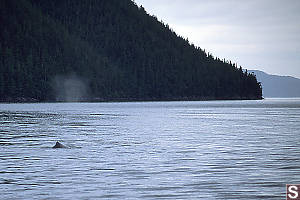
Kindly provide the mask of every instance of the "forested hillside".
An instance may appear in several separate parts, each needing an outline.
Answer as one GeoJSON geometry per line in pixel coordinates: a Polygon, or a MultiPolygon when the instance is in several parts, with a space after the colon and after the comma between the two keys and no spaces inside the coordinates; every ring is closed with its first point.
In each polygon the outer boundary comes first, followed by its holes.
{"type": "Polygon", "coordinates": [[[202,49],[191,44],[185,39],[180,37],[165,24],[157,20],[155,16],[151,16],[143,9],[130,0],[0,0],[0,101],[59,101],[74,100],[85,101],[130,100],[194,100],[217,99],[261,99],[262,95],[261,87],[253,74],[249,74],[230,62],[216,58],[202,49]]]}

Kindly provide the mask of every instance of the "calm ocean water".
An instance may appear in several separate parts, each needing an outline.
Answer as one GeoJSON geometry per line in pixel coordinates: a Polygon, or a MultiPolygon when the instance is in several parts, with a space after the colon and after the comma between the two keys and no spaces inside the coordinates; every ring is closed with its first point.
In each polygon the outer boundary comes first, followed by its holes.
{"type": "Polygon", "coordinates": [[[193,102],[150,102],[128,103],[54,103],[32,104],[0,104],[0,199],[159,199],[215,199],[230,200],[243,199],[247,200],[268,199],[280,200],[285,198],[285,183],[300,183],[300,99],[268,99],[260,101],[215,101],[193,102]],[[62,149],[51,149],[57,140],[70,148],[62,149]]]}

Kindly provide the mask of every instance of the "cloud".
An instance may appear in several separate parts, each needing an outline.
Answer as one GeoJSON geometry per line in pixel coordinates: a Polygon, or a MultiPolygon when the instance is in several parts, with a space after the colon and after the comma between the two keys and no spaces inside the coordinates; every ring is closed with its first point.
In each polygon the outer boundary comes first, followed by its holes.
{"type": "Polygon", "coordinates": [[[300,58],[296,54],[300,52],[300,1],[296,0],[283,1],[281,0],[253,0],[249,1],[231,0],[188,0],[184,1],[180,0],[134,0],[138,5],[142,4],[149,13],[155,15],[164,22],[169,24],[172,29],[180,35],[189,38],[189,41],[200,47],[209,51],[218,57],[222,58],[231,59],[235,62],[242,63],[244,67],[261,69],[267,72],[277,74],[300,76],[300,58]]]}

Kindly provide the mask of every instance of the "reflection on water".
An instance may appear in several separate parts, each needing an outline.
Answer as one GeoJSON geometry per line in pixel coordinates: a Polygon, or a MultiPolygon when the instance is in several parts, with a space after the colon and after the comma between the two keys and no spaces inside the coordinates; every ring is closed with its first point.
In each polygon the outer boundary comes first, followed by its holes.
{"type": "Polygon", "coordinates": [[[271,199],[285,199],[285,183],[300,183],[300,99],[271,99],[260,101],[220,101],[198,102],[152,102],[130,103],[78,103],[36,104],[0,104],[0,199],[153,199],[271,199]],[[57,140],[71,148],[65,149],[51,149],[57,140]]]}

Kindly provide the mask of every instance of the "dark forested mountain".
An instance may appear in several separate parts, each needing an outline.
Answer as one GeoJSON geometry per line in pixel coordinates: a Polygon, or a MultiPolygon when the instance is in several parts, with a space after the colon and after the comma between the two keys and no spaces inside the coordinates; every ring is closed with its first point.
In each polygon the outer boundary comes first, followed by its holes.
{"type": "Polygon", "coordinates": [[[235,99],[260,99],[262,95],[261,88],[254,75],[245,72],[229,61],[221,60],[188,42],[188,40],[180,37],[165,24],[158,21],[156,17],[148,15],[143,7],[139,7],[130,0],[0,0],[0,100],[5,101],[26,100],[48,101],[81,100],[170,100],[235,99]]]}
{"type": "Polygon", "coordinates": [[[262,85],[263,89],[263,96],[266,97],[280,97],[284,98],[289,97],[300,97],[300,79],[289,76],[285,76],[271,75],[261,71],[257,70],[249,70],[249,72],[254,73],[257,77],[258,81],[260,81],[262,85]]]}

